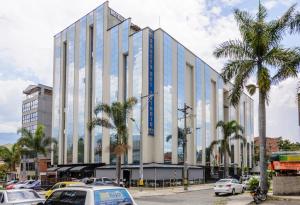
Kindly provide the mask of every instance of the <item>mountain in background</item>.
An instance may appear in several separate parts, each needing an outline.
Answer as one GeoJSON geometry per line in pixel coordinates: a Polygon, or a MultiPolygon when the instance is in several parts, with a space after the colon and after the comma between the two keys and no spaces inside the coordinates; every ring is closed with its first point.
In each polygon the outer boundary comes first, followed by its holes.
{"type": "Polygon", "coordinates": [[[12,144],[16,142],[17,142],[17,141],[19,138],[21,136],[16,133],[1,133],[0,131],[0,145],[8,144],[12,144]]]}

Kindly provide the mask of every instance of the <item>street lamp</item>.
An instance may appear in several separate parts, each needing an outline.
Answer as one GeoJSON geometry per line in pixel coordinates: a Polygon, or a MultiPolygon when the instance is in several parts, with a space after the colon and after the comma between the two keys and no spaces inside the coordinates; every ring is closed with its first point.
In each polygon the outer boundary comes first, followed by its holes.
{"type": "MultiPolygon", "coordinates": [[[[141,105],[140,116],[140,128],[137,124],[136,120],[134,118],[130,118],[130,120],[134,122],[137,128],[140,132],[140,162],[139,171],[140,179],[139,184],[141,188],[144,183],[143,180],[143,135],[142,116],[144,107],[142,103],[143,99],[146,98],[147,98],[147,102],[148,102],[150,98],[155,97],[153,96],[157,93],[152,93],[154,94],[142,95],[141,94],[140,101],[141,105]]],[[[141,189],[142,191],[142,188],[141,189]]]]}

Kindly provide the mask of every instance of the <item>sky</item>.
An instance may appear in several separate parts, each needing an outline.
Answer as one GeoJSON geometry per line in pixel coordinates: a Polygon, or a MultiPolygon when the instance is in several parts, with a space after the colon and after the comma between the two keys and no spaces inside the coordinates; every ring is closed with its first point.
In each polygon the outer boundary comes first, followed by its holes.
{"type": "MultiPolygon", "coordinates": [[[[0,87],[1,91],[0,100],[0,133],[7,133],[14,134],[21,125],[22,91],[30,84],[40,83],[52,86],[53,50],[53,36],[104,2],[103,0],[25,0],[2,0],[0,10],[0,87]]],[[[141,0],[110,0],[109,6],[125,17],[131,17],[133,23],[138,25],[142,28],[148,26],[154,29],[161,27],[176,39],[192,51],[217,71],[221,71],[226,59],[217,59],[211,54],[217,45],[227,40],[239,38],[239,32],[232,13],[234,8],[249,11],[252,15],[256,13],[258,0],[141,0]]],[[[298,122],[297,100],[296,96],[298,79],[289,79],[271,88],[270,103],[267,108],[267,136],[274,137],[282,136],[295,141],[300,141],[298,122]]],[[[270,19],[278,17],[294,3],[298,3],[297,7],[300,11],[300,0],[261,0],[268,10],[270,19]]],[[[285,37],[282,44],[287,47],[300,46],[300,34],[285,37]]],[[[254,95],[255,109],[255,136],[258,136],[257,107],[258,98],[254,95]]],[[[0,137],[0,144],[16,141],[15,137],[0,137]]]]}

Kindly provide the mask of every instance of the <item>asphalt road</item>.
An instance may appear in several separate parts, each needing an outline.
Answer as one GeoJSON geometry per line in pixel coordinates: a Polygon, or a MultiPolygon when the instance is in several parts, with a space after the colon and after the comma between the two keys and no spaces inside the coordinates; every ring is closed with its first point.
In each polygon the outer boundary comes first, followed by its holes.
{"type": "MultiPolygon", "coordinates": [[[[212,189],[208,189],[206,190],[194,191],[190,192],[173,194],[174,195],[160,196],[153,196],[136,198],[135,200],[138,205],[194,205],[245,205],[252,204],[252,198],[249,193],[240,194],[232,196],[230,195],[225,195],[216,197],[212,189]]],[[[262,205],[300,205],[300,201],[267,201],[262,205]]]]}
{"type": "Polygon", "coordinates": [[[193,191],[184,193],[180,193],[171,195],[163,196],[155,196],[143,197],[136,199],[137,204],[140,205],[166,205],[170,204],[175,205],[200,205],[198,204],[205,205],[218,205],[233,204],[228,202],[238,201],[241,202],[245,201],[244,205],[250,202],[252,197],[248,195],[250,194],[241,194],[233,196],[228,195],[224,195],[216,197],[212,189],[206,189],[208,190],[193,191]]]}

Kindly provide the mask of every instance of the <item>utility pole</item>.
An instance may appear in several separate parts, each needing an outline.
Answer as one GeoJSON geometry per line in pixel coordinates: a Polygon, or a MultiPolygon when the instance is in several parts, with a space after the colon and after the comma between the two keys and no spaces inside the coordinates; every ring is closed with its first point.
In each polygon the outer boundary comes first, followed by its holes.
{"type": "Polygon", "coordinates": [[[184,190],[188,190],[188,177],[187,170],[188,172],[187,155],[187,134],[190,134],[190,130],[191,129],[187,128],[187,114],[188,109],[193,109],[184,103],[184,108],[180,109],[181,108],[177,109],[182,112],[183,112],[184,116],[184,136],[183,143],[184,161],[184,171],[183,176],[184,190]]]}
{"type": "Polygon", "coordinates": [[[131,118],[130,118],[136,125],[136,126],[140,133],[140,157],[139,170],[139,174],[140,178],[139,181],[140,191],[142,191],[142,186],[144,185],[143,174],[143,124],[142,117],[144,107],[143,106],[143,99],[146,98],[147,98],[147,102],[148,102],[150,98],[155,97],[153,96],[157,93],[152,93],[154,94],[142,95],[140,97],[140,102],[141,106],[140,113],[140,126],[138,126],[135,119],[131,118]]]}

